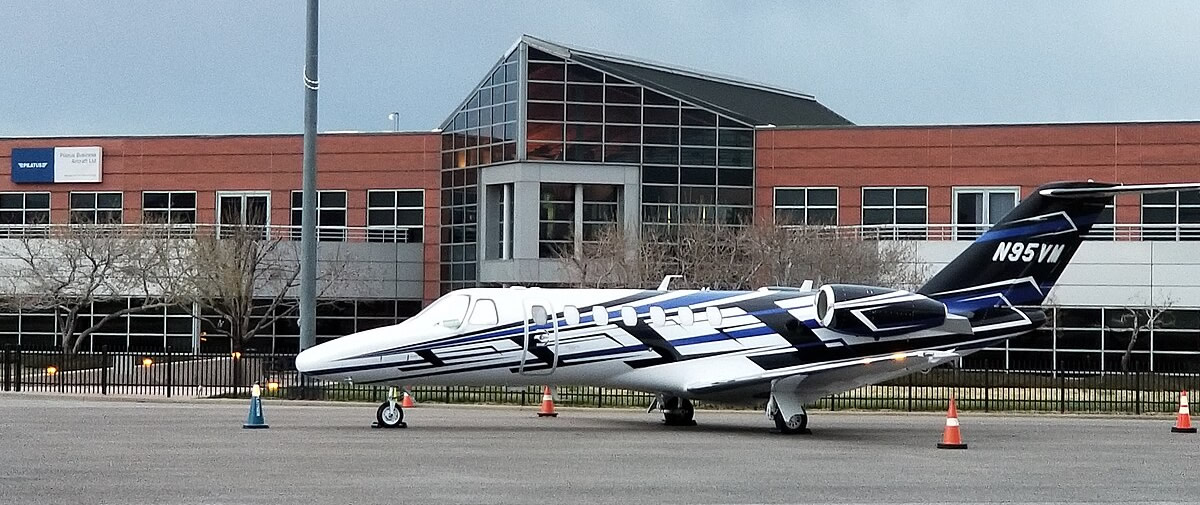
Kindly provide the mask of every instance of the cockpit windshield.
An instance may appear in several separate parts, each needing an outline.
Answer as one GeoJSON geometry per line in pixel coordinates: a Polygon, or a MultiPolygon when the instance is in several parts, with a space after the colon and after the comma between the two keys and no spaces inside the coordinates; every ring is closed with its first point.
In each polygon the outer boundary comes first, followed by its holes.
{"type": "Polygon", "coordinates": [[[426,326],[438,326],[450,329],[456,329],[461,326],[465,318],[470,302],[470,296],[462,294],[443,296],[409,319],[405,323],[426,326]]]}

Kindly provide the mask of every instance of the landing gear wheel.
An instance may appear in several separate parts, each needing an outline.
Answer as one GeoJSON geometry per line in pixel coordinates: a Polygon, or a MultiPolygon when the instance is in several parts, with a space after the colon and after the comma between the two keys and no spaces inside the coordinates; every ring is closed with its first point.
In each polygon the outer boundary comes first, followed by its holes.
{"type": "Polygon", "coordinates": [[[802,434],[811,434],[811,430],[807,429],[808,418],[807,414],[796,414],[785,420],[783,415],[778,410],[772,411],[772,418],[781,434],[789,435],[802,434]]]}
{"type": "Polygon", "coordinates": [[[377,421],[371,426],[378,428],[406,428],[407,424],[403,420],[404,416],[403,409],[395,402],[389,400],[382,403],[377,410],[377,421]]]}
{"type": "Polygon", "coordinates": [[[664,419],[664,423],[669,426],[695,426],[694,415],[694,407],[690,400],[676,397],[670,397],[665,400],[663,408],[664,419]]]}

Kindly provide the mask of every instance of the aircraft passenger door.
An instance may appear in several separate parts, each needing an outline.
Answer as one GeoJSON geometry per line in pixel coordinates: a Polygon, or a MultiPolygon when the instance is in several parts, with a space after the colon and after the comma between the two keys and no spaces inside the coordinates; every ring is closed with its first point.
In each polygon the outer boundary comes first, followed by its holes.
{"type": "Polygon", "coordinates": [[[553,307],[549,302],[541,301],[531,301],[525,303],[525,320],[523,333],[524,345],[526,352],[522,353],[519,370],[521,375],[551,375],[557,368],[559,347],[558,336],[558,323],[553,307]]]}

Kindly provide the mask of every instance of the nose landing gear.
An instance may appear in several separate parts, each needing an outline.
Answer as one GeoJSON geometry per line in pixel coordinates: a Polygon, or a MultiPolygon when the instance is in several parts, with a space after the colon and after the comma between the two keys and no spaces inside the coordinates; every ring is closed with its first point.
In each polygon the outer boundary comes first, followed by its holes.
{"type": "Polygon", "coordinates": [[[406,428],[408,424],[403,421],[404,413],[399,401],[396,387],[389,388],[388,399],[378,407],[376,417],[376,422],[372,424],[372,428],[406,428]]]}

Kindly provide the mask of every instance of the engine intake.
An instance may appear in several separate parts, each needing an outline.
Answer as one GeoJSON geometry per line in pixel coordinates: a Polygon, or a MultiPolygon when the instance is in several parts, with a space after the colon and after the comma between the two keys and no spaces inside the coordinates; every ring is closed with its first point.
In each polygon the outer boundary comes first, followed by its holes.
{"type": "Polygon", "coordinates": [[[816,310],[819,324],[823,327],[838,332],[861,336],[871,336],[877,338],[941,326],[946,321],[947,311],[945,304],[924,296],[906,291],[870,286],[839,284],[831,284],[820,287],[816,299],[816,310]]]}

